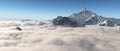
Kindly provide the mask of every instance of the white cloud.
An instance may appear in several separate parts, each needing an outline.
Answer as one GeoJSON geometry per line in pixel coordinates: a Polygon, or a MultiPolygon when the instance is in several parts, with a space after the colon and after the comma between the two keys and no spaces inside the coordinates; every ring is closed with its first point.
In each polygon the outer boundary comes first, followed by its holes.
{"type": "Polygon", "coordinates": [[[1,21],[0,26],[0,51],[119,51],[120,45],[120,30],[118,28],[112,27],[102,27],[96,26],[92,25],[94,26],[79,27],[75,28],[67,27],[59,27],[61,26],[56,27],[52,25],[49,21],[42,21],[42,23],[45,23],[45,24],[37,24],[40,23],[41,23],[40,21],[34,22],[36,21],[32,21],[25,23],[27,22],[15,21],[1,21]],[[19,31],[15,29],[16,25],[16,24],[22,28],[23,30],[24,31],[19,31]],[[32,25],[30,25],[27,23],[32,23],[32,25]]]}

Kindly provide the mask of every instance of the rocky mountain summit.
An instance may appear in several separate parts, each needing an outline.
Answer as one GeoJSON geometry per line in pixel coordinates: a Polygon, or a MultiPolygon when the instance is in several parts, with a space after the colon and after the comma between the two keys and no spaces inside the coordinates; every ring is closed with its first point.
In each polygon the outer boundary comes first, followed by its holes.
{"type": "Polygon", "coordinates": [[[55,26],[59,25],[63,26],[76,27],[84,27],[86,25],[96,25],[103,26],[107,26],[111,27],[118,26],[120,25],[120,19],[111,18],[107,18],[102,16],[99,16],[95,13],[91,11],[86,9],[87,8],[81,8],[80,12],[78,13],[74,13],[71,15],[66,17],[62,16],[58,16],[58,17],[52,20],[52,21],[55,26]]]}

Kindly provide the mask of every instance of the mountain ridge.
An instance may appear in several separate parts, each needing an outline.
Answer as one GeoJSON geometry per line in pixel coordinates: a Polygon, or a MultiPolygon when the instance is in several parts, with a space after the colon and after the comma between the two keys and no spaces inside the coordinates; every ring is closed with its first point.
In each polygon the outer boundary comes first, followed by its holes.
{"type": "MultiPolygon", "coordinates": [[[[75,26],[73,26],[69,24],[72,28],[73,27],[84,27],[86,25],[94,25],[105,26],[112,27],[116,26],[120,26],[120,19],[113,18],[109,18],[101,16],[99,16],[95,13],[85,8],[81,8],[80,12],[78,13],[74,13],[71,15],[66,17],[68,18],[66,20],[69,19],[76,24],[73,25],[75,26]]],[[[53,23],[56,27],[57,25],[66,26],[67,24],[67,22],[70,23],[69,21],[66,22],[64,18],[63,16],[58,16],[58,17],[52,20],[53,23]],[[64,21],[62,20],[64,19],[64,21]],[[60,19],[61,18],[63,19],[60,19]],[[61,23],[61,24],[60,25],[60,23],[61,23]]]]}

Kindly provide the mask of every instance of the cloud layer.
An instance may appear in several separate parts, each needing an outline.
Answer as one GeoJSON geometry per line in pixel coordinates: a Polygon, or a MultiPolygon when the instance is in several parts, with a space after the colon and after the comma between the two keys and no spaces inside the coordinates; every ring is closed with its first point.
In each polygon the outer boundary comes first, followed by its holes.
{"type": "Polygon", "coordinates": [[[119,51],[120,45],[120,30],[116,27],[101,27],[96,25],[83,27],[71,28],[73,27],[66,27],[56,26],[58,27],[53,26],[51,22],[49,21],[42,21],[35,20],[31,21],[1,21],[0,24],[0,51],[119,51]],[[19,31],[14,28],[17,26],[22,27],[23,31],[19,31]]]}

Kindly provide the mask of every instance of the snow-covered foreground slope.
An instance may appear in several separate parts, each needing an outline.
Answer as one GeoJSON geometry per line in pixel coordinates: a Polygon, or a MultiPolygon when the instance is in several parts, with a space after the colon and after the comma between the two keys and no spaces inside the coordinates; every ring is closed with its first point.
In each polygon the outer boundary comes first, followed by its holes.
{"type": "Polygon", "coordinates": [[[40,21],[0,21],[0,51],[120,51],[120,30],[116,27],[102,27],[94,25],[90,26],[82,27],[70,28],[72,27],[56,27],[51,24],[51,22],[47,21],[42,22],[40,21]],[[16,26],[18,26],[22,28],[22,31],[16,30],[16,26]]]}

